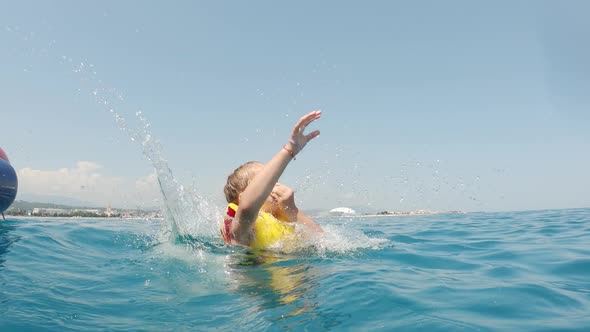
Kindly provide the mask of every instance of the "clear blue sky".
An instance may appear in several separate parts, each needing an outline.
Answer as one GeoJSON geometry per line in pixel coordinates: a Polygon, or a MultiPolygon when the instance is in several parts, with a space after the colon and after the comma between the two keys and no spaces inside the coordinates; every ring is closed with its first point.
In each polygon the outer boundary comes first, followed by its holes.
{"type": "Polygon", "coordinates": [[[354,2],[332,1],[302,1],[280,4],[273,1],[196,1],[148,3],[143,1],[57,2],[22,1],[4,4],[0,13],[2,50],[0,54],[0,144],[21,176],[20,198],[42,195],[67,196],[104,205],[109,201],[114,205],[154,204],[152,171],[139,146],[120,131],[108,109],[112,106],[136,128],[135,112],[142,109],[175,174],[185,185],[193,185],[215,202],[222,203],[222,187],[229,172],[246,160],[267,160],[282,146],[298,116],[319,107],[325,115],[314,127],[323,132],[288,169],[282,181],[296,188],[301,206],[312,208],[347,206],[370,210],[449,209],[474,210],[515,210],[590,206],[590,22],[588,1],[500,1],[486,2],[460,1],[354,2]],[[123,102],[103,92],[114,87],[125,99],[123,102]],[[92,94],[95,90],[110,103],[102,106],[92,94]],[[84,63],[82,73],[75,72],[84,63]]]}

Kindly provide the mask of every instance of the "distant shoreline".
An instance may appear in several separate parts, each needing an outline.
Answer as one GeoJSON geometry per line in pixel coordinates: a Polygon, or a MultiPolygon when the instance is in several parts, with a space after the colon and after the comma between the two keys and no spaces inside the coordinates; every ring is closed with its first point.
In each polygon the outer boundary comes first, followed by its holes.
{"type": "Polygon", "coordinates": [[[342,214],[324,215],[320,215],[314,216],[317,218],[332,217],[340,217],[361,218],[366,217],[370,218],[381,217],[399,217],[422,216],[428,216],[446,214],[466,214],[469,212],[461,211],[426,211],[420,210],[418,211],[392,212],[384,212],[373,214],[342,214]]]}
{"type": "MultiPolygon", "coordinates": [[[[469,212],[459,211],[408,211],[406,212],[392,212],[372,214],[336,214],[332,215],[328,214],[314,215],[313,218],[362,218],[391,217],[429,216],[444,214],[466,214],[469,212]]],[[[163,217],[142,217],[138,216],[120,217],[96,216],[51,216],[37,215],[33,216],[29,215],[17,215],[5,214],[6,218],[21,219],[31,220],[36,219],[43,219],[54,220],[65,219],[82,220],[93,219],[116,220],[163,220],[163,217]]]]}
{"type": "Polygon", "coordinates": [[[449,214],[465,214],[468,212],[456,210],[446,211],[434,211],[420,210],[416,210],[418,211],[414,211],[392,212],[387,212],[375,214],[371,214],[371,215],[380,216],[413,216],[428,215],[449,214]]]}
{"type": "Polygon", "coordinates": [[[101,219],[106,220],[163,220],[163,217],[116,217],[94,216],[85,217],[73,216],[31,216],[15,215],[5,214],[6,219],[17,219],[36,220],[40,219],[57,220],[69,219],[76,220],[101,219]]]}

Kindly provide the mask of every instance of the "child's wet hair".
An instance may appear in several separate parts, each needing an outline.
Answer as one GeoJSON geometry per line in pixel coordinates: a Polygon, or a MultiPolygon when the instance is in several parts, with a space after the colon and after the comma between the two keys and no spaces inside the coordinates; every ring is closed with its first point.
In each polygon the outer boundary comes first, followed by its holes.
{"type": "Polygon", "coordinates": [[[227,178],[227,182],[224,188],[224,192],[226,199],[228,203],[238,203],[239,194],[245,190],[249,183],[253,175],[250,172],[254,166],[263,165],[263,164],[257,161],[250,161],[235,169],[227,178]]]}

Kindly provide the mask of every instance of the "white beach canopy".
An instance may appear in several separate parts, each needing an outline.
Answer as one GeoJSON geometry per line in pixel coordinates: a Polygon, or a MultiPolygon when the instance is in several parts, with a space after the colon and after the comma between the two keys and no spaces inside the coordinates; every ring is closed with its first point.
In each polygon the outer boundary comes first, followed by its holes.
{"type": "Polygon", "coordinates": [[[356,211],[350,208],[344,207],[337,207],[339,208],[335,208],[329,211],[329,213],[336,214],[356,214],[356,211]]]}

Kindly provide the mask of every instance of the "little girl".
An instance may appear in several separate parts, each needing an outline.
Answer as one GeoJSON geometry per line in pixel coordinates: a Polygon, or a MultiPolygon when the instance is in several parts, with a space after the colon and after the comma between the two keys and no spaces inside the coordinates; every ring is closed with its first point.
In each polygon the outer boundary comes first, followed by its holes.
{"type": "Polygon", "coordinates": [[[319,233],[324,231],[310,218],[298,209],[294,201],[294,192],[288,187],[277,182],[279,178],[291,160],[305,147],[308,142],[321,133],[317,130],[306,135],[303,133],[306,127],[321,116],[321,111],[315,111],[307,114],[301,118],[293,128],[289,142],[282,147],[268,163],[264,164],[252,161],[245,163],[228,176],[224,191],[228,205],[225,218],[220,230],[226,244],[246,246],[252,248],[268,248],[288,235],[294,232],[294,223],[300,223],[319,233]]]}

